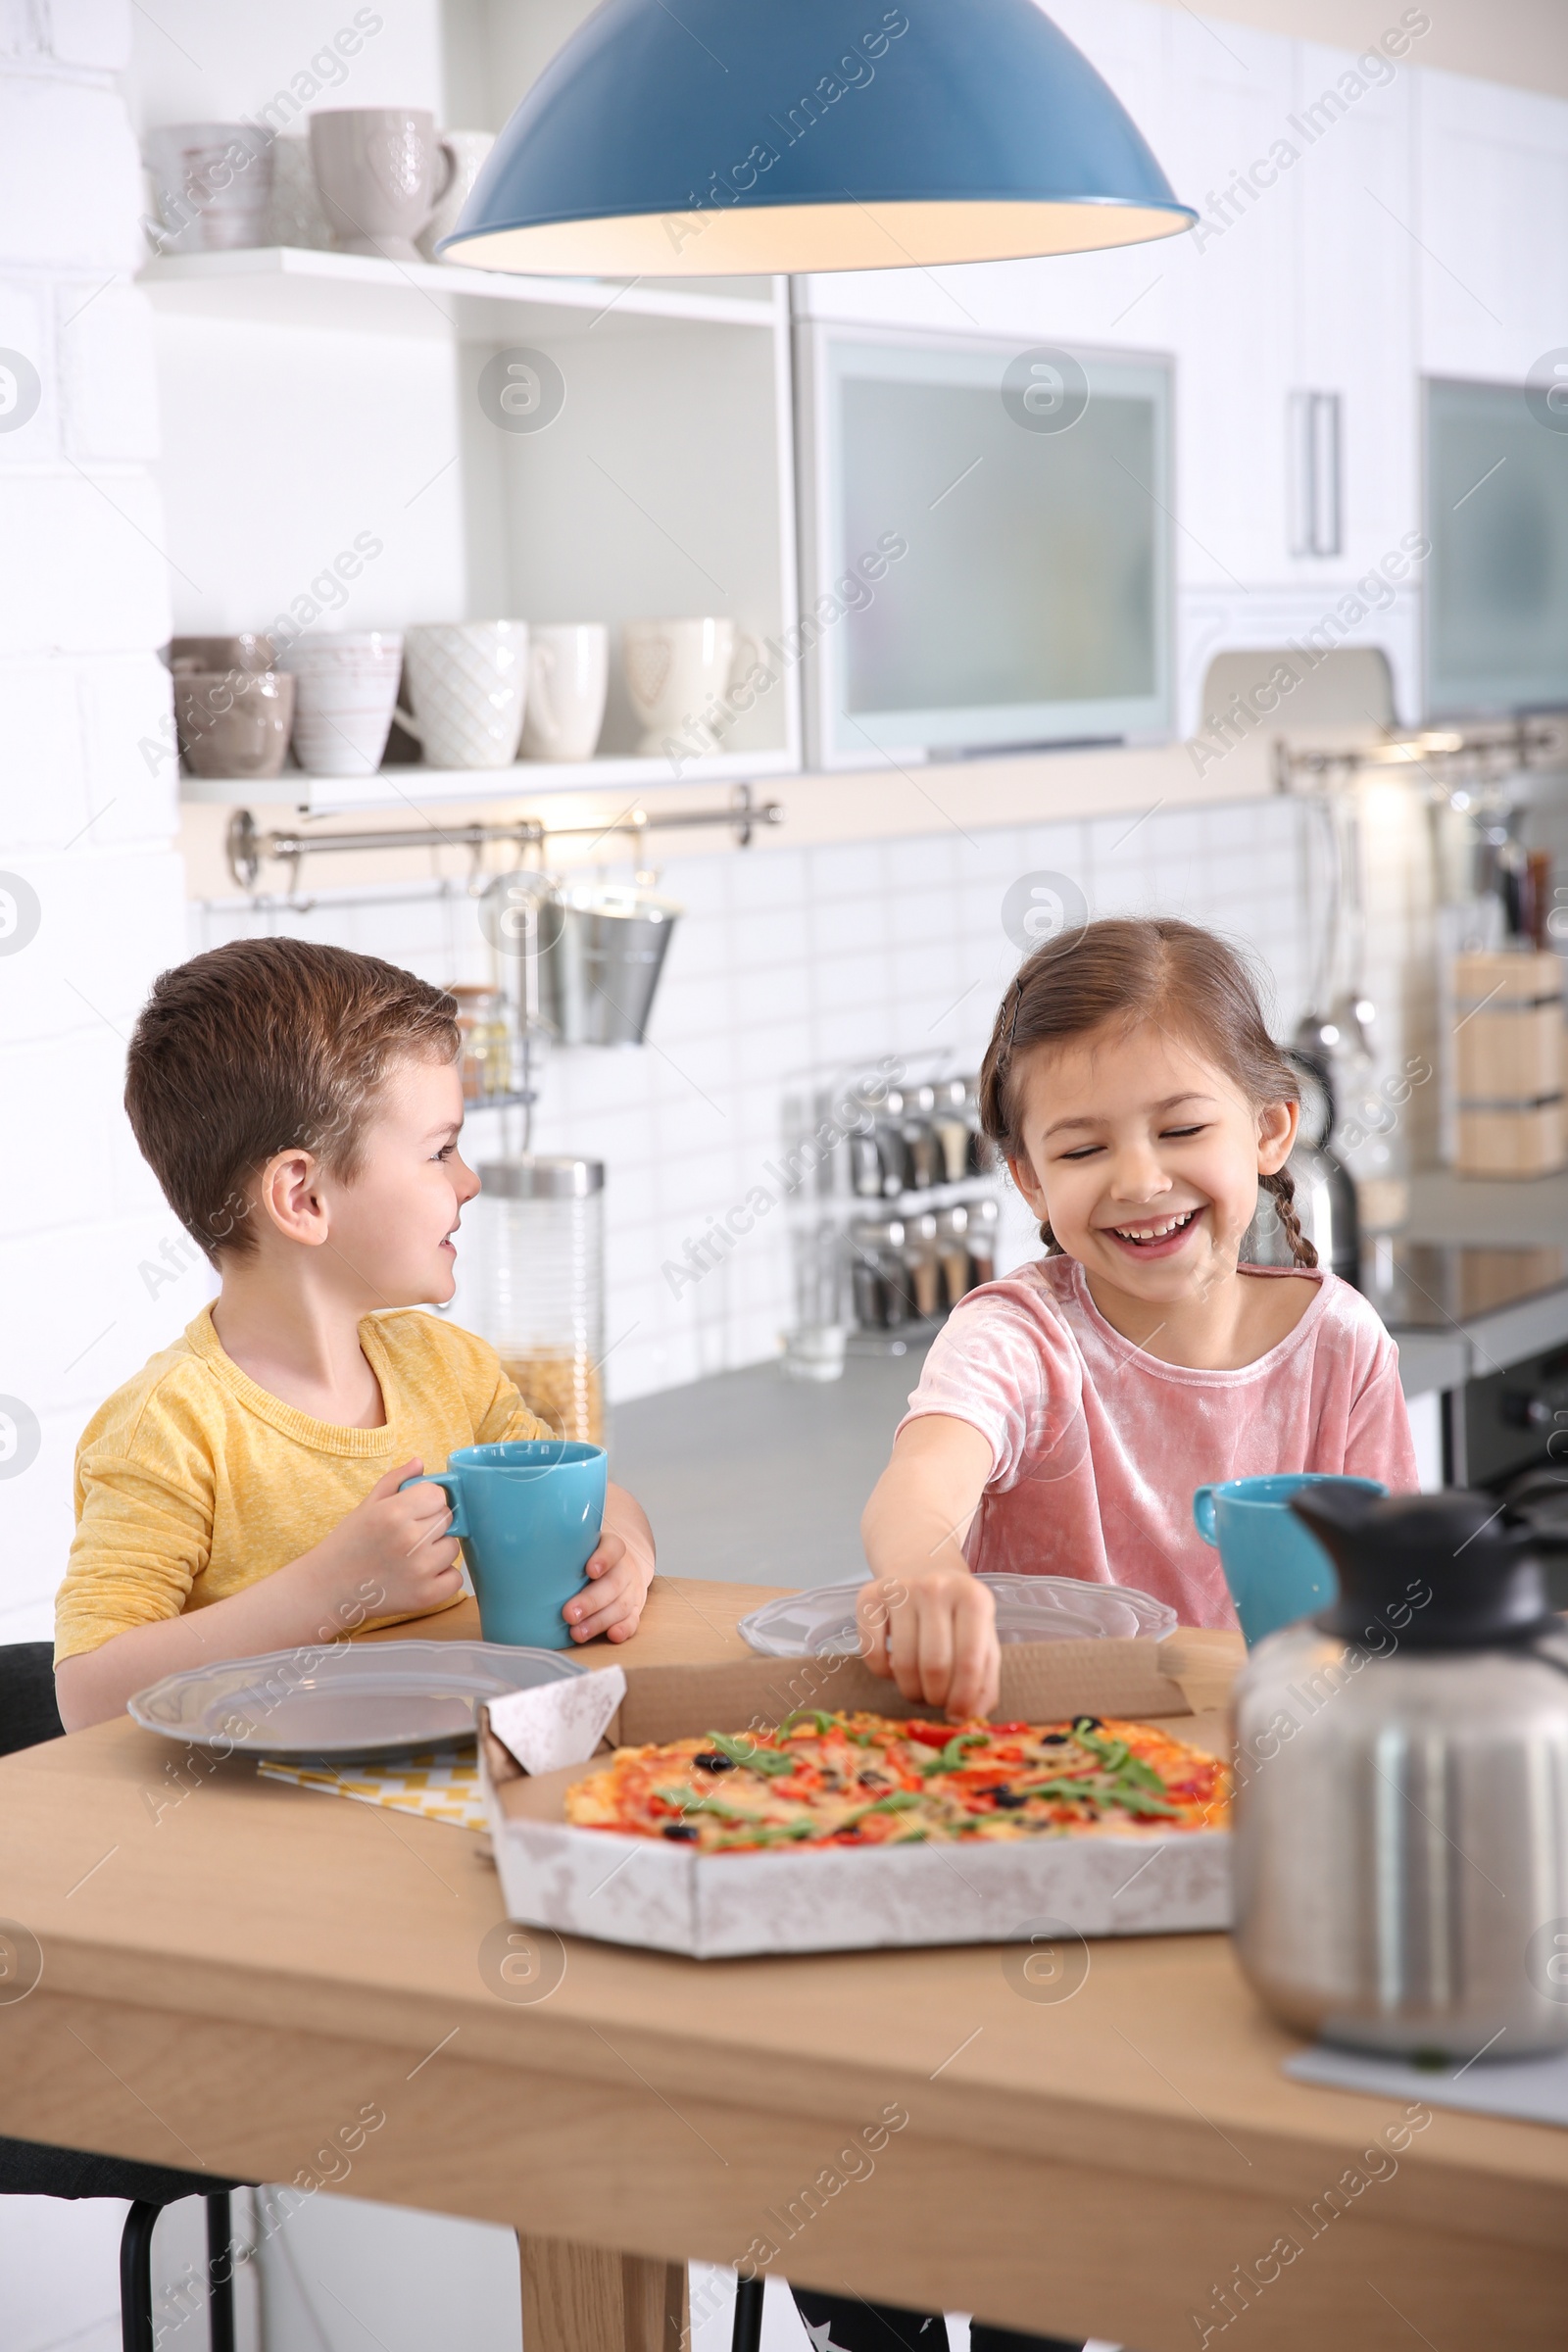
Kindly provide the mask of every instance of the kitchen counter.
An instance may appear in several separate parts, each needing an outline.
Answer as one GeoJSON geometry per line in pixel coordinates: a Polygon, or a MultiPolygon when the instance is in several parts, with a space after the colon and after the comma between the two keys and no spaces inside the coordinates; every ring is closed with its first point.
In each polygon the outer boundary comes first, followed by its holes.
{"type": "MultiPolygon", "coordinates": [[[[858,1526],[924,1360],[924,1345],[914,1344],[904,1357],[851,1355],[841,1381],[824,1384],[796,1382],[770,1361],[614,1407],[609,1438],[612,1476],[641,1500],[659,1534],[662,1569],[676,1576],[809,1587],[858,1578],[866,1573],[858,1526]]],[[[1474,1371],[1490,1371],[1568,1337],[1568,1286],[1476,1313],[1484,1290],[1472,1297],[1418,1262],[1415,1275],[1431,1298],[1405,1284],[1398,1312],[1380,1299],[1399,1346],[1402,1384],[1408,1396],[1460,1388],[1474,1371]]]]}
{"type": "MultiPolygon", "coordinates": [[[[858,1524],[923,1364],[924,1344],[911,1344],[904,1357],[852,1354],[838,1383],[803,1383],[785,1377],[775,1361],[714,1377],[614,1408],[610,1438],[613,1476],[643,1501],[660,1536],[662,1567],[677,1576],[808,1587],[860,1578],[865,1573],[858,1524]]],[[[1430,1177],[1416,1204],[1423,1237],[1446,1218],[1467,1236],[1462,1248],[1439,1239],[1368,1247],[1367,1294],[1396,1341],[1406,1397],[1446,1394],[1568,1344],[1568,1248],[1545,1239],[1521,1246],[1521,1232],[1568,1237],[1568,1176],[1513,1187],[1430,1177]],[[1477,1245],[1477,1231],[1507,1237],[1477,1245]]]]}
{"type": "Polygon", "coordinates": [[[1461,1389],[1467,1381],[1496,1373],[1568,1343],[1568,1250],[1550,1244],[1509,1245],[1433,1243],[1402,1238],[1373,1240],[1363,1252],[1363,1290],[1399,1346],[1401,1380],[1407,1396],[1461,1389]]]}
{"type": "Polygon", "coordinates": [[[1421,1173],[1410,1179],[1409,1236],[1422,1242],[1519,1247],[1535,1244],[1568,1246],[1568,1173],[1526,1180],[1498,1180],[1459,1177],[1445,1168],[1421,1173]]]}
{"type": "Polygon", "coordinates": [[[612,1476],[638,1496],[659,1534],[662,1569],[670,1575],[800,1587],[859,1579],[866,1571],[858,1532],[860,1514],[891,1450],[892,1440],[923,1362],[924,1345],[913,1345],[904,1357],[850,1356],[842,1380],[824,1384],[796,1382],[771,1361],[614,1407],[609,1437],[612,1476]]]}
{"type": "MultiPolygon", "coordinates": [[[[771,1361],[615,1407],[610,1434],[613,1475],[643,1500],[660,1535],[662,1565],[675,1575],[815,1586],[864,1574],[858,1524],[923,1361],[924,1346],[913,1344],[905,1357],[851,1356],[842,1381],[816,1385],[787,1379],[771,1361]]],[[[1468,1246],[1468,1266],[1417,1259],[1402,1283],[1370,1292],[1399,1347],[1401,1381],[1407,1397],[1442,1394],[1568,1341],[1568,1174],[1518,1183],[1465,1179],[1437,1170],[1412,1178],[1409,1236],[1418,1244],[1468,1246]]]]}

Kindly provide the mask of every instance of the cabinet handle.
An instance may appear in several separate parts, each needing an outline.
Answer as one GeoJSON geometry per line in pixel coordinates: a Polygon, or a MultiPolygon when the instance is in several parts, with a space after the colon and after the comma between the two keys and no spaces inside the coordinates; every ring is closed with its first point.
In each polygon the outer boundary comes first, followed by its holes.
{"type": "Polygon", "coordinates": [[[1338,393],[1306,391],[1290,394],[1292,480],[1292,554],[1297,557],[1339,557],[1343,552],[1343,501],[1342,497],[1343,397],[1338,393]]]}

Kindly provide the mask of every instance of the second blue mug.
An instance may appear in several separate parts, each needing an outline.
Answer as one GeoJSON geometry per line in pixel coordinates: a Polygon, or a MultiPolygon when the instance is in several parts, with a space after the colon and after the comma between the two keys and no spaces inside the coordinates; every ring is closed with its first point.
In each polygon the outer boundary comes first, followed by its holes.
{"type": "Polygon", "coordinates": [[[451,1534],[458,1538],[477,1595],[483,1640],[505,1644],[561,1649],[571,1647],[571,1633],[562,1613],[566,1603],[587,1586],[586,1565],[599,1544],[608,1481],[608,1457],[604,1447],[574,1440],[507,1441],[461,1448],[450,1454],[446,1470],[405,1483],[431,1483],[443,1488],[452,1505],[451,1534]]]}
{"type": "Polygon", "coordinates": [[[1289,1507],[1291,1496],[1309,1485],[1348,1486],[1382,1496],[1388,1490],[1379,1482],[1364,1478],[1303,1473],[1255,1476],[1198,1488],[1194,1496],[1194,1518],[1200,1537],[1217,1548],[1242,1631],[1250,1648],[1276,1629],[1326,1607],[1338,1594],[1337,1579],[1326,1550],[1289,1507]]]}

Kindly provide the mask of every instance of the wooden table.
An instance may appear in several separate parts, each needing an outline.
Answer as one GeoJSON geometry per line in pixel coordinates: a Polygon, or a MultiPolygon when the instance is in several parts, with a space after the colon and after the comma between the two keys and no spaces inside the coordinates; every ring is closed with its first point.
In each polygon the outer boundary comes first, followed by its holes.
{"type": "MultiPolygon", "coordinates": [[[[753,1655],[735,1627],[739,1618],[767,1600],[778,1597],[780,1588],[656,1576],[638,1631],[628,1642],[614,1643],[606,1639],[572,1644],[569,1654],[587,1666],[719,1661],[753,1655]]],[[[480,1641],[482,1637],[477,1600],[467,1594],[447,1609],[418,1620],[381,1628],[357,1636],[356,1641],[375,1642],[410,1639],[480,1641]]]]}
{"type": "MultiPolygon", "coordinates": [[[[1439,2110],[1395,2163],[1380,2136],[1399,2112],[1388,2102],[1293,2084],[1279,2070],[1291,2040],[1262,2017],[1218,1936],[1097,1942],[1078,1988],[1028,1984],[1019,1946],[701,1963],[575,1941],[548,1998],[510,1997],[493,1960],[503,1906],[479,1838],[260,1779],[249,1761],[192,1765],[124,1719],[0,1762],[0,1909],[39,1939],[44,1974],[27,1998],[0,2003],[0,2132],[486,2219],[523,2232],[526,2352],[677,2352],[680,2260],[758,2264],[779,2277],[926,2308],[971,2308],[1013,2328],[1115,2337],[1143,2352],[1187,2352],[1241,2326],[1257,2352],[1557,2352],[1568,2325],[1568,2133],[1439,2110]],[[1270,2251],[1283,2236],[1304,2245],[1286,2267],[1270,2251]]],[[[728,1655],[742,1591],[662,1582],[637,1642],[596,1656],[728,1655]]]]}

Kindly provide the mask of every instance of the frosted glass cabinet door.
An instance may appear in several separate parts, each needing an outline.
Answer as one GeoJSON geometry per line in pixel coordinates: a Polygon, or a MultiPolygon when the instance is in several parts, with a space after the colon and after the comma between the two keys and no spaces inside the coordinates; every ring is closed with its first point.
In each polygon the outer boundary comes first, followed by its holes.
{"type": "Polygon", "coordinates": [[[1568,703],[1568,379],[1528,399],[1521,388],[1435,381],[1427,386],[1427,531],[1433,545],[1427,570],[1427,708],[1432,716],[1499,712],[1568,703]]]}
{"type": "Polygon", "coordinates": [[[811,580],[802,607],[821,627],[811,658],[819,755],[828,765],[957,748],[1167,734],[1170,714],[1169,374],[1161,365],[1077,357],[1058,369],[1050,356],[978,348],[912,344],[819,327],[813,420],[811,580]]]}

